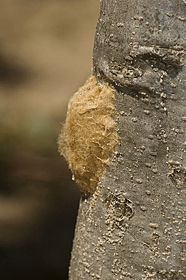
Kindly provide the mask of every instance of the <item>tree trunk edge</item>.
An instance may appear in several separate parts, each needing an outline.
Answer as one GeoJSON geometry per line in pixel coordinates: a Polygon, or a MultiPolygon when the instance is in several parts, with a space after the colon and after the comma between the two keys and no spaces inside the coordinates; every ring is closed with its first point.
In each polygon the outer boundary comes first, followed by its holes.
{"type": "Polygon", "coordinates": [[[94,74],[99,82],[109,82],[115,89],[118,131],[121,141],[102,182],[94,194],[81,200],[78,214],[69,275],[69,280],[90,279],[126,279],[155,279],[159,280],[168,279],[186,279],[186,248],[185,244],[186,180],[186,97],[185,93],[186,85],[185,51],[186,23],[185,1],[164,1],[153,1],[149,8],[148,1],[102,1],[95,40],[93,62],[94,60],[94,74]],[[123,21],[124,15],[128,19],[127,28],[123,21]],[[150,61],[144,63],[145,58],[150,61]]]}

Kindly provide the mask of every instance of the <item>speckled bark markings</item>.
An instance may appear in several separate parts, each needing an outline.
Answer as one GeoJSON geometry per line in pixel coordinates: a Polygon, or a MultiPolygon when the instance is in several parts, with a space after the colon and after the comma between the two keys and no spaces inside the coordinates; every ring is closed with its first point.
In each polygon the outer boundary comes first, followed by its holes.
{"type": "Polygon", "coordinates": [[[171,0],[151,1],[150,6],[148,0],[102,0],[94,47],[94,73],[98,81],[108,82],[115,90],[117,116],[116,121],[121,142],[117,149],[98,191],[88,198],[81,201],[77,223],[72,255],[70,271],[70,279],[108,279],[133,279],[137,280],[146,279],[160,280],[167,279],[186,279],[186,112],[186,5],[184,0],[171,0]]]}

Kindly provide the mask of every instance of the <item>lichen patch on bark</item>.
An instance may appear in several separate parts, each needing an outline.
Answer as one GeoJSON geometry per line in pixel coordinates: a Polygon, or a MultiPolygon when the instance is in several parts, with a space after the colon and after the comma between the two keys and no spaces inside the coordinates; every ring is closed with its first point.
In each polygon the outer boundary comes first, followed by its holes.
{"type": "Polygon", "coordinates": [[[65,157],[73,174],[74,179],[79,186],[82,192],[87,193],[93,193],[95,190],[98,183],[102,177],[109,162],[109,158],[113,152],[114,147],[118,142],[118,135],[116,131],[116,124],[113,118],[115,113],[114,100],[115,99],[114,92],[107,84],[98,84],[94,76],[91,76],[79,90],[74,95],[70,100],[65,124],[64,124],[58,141],[60,154],[65,157]]]}

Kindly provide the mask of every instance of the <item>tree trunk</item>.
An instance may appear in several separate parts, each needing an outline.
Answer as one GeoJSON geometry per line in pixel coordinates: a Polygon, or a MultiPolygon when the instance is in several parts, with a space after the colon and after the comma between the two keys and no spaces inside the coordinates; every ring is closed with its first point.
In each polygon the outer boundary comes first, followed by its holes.
{"type": "Polygon", "coordinates": [[[186,169],[186,69],[185,65],[186,53],[186,0],[101,0],[100,14],[96,31],[93,60],[94,74],[98,82],[107,83],[115,89],[115,105],[117,112],[115,117],[120,141],[112,158],[103,179],[94,194],[81,199],[75,233],[69,275],[71,280],[79,280],[100,279],[105,280],[118,279],[186,279],[186,169]]]}

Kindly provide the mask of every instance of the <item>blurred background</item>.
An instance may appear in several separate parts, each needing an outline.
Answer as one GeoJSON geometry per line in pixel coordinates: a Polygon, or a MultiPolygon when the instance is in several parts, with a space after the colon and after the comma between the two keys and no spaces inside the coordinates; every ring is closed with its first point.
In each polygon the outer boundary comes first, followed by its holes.
{"type": "Polygon", "coordinates": [[[71,180],[71,175],[64,159],[57,153],[57,139],[61,129],[61,123],[64,121],[69,98],[85,81],[91,72],[92,62],[92,53],[95,29],[99,11],[99,0],[0,0],[0,280],[7,280],[59,280],[67,279],[68,269],[80,194],[78,188],[71,180]]]}

